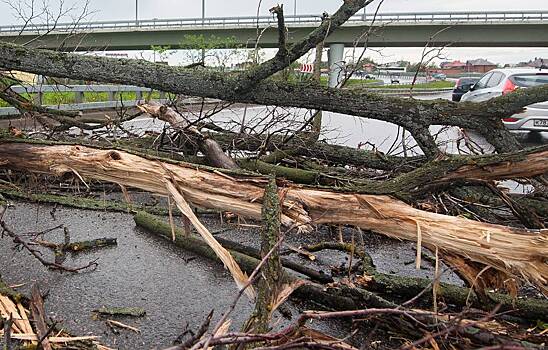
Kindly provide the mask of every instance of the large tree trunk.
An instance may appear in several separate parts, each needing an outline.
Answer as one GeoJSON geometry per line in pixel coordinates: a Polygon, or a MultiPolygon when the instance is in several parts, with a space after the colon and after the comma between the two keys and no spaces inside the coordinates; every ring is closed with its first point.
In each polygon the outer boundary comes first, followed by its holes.
{"type": "MultiPolygon", "coordinates": [[[[442,253],[463,258],[489,266],[506,275],[525,278],[548,294],[548,266],[546,259],[548,252],[548,231],[532,231],[478,222],[460,217],[453,217],[419,210],[389,196],[345,193],[286,184],[281,190],[283,195],[281,222],[286,226],[297,225],[301,232],[310,231],[312,225],[323,224],[352,225],[384,234],[391,237],[413,241],[419,240],[422,245],[431,249],[439,248],[442,253]]],[[[249,218],[261,219],[262,200],[266,179],[240,175],[236,172],[222,174],[217,170],[197,167],[193,165],[166,163],[147,159],[121,151],[102,150],[81,146],[59,145],[47,146],[35,144],[6,142],[0,145],[0,163],[7,168],[59,175],[75,173],[80,177],[112,182],[168,196],[164,179],[174,181],[187,201],[202,207],[230,211],[249,218]]],[[[546,159],[548,150],[542,150],[515,159],[511,162],[491,163],[488,169],[471,165],[463,166],[445,177],[453,180],[482,177],[499,178],[530,176],[546,173],[547,169],[546,159]],[[544,161],[530,161],[537,158],[544,161]],[[524,165],[535,163],[534,167],[524,165]]]]}
{"type": "MultiPolygon", "coordinates": [[[[143,86],[177,94],[214,98],[228,101],[303,108],[328,111],[381,120],[399,125],[409,130],[426,154],[433,158],[438,152],[435,142],[428,129],[429,125],[452,125],[476,130],[488,139],[500,153],[519,149],[520,145],[504,126],[499,118],[523,111],[523,106],[548,100],[548,85],[526,89],[481,103],[455,103],[443,100],[427,101],[380,96],[366,90],[350,90],[326,88],[308,84],[291,84],[282,82],[250,80],[248,74],[244,77],[204,70],[195,70],[156,64],[140,60],[118,59],[62,53],[46,50],[31,49],[8,43],[0,43],[0,68],[20,70],[50,76],[143,86]],[[254,83],[252,89],[245,89],[250,83],[254,83]]],[[[275,64],[268,71],[279,69],[281,65],[275,64]]]]}

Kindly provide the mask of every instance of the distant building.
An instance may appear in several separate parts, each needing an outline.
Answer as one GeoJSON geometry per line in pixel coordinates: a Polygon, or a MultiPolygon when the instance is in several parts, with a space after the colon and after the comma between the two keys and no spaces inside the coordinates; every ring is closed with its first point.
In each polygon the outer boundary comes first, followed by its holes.
{"type": "Polygon", "coordinates": [[[410,65],[410,62],[408,61],[400,60],[398,61],[390,62],[379,64],[378,67],[380,69],[388,67],[406,67],[410,65]]]}
{"type": "Polygon", "coordinates": [[[467,64],[457,60],[454,61],[450,62],[443,62],[440,64],[441,72],[447,75],[454,74],[459,74],[465,72],[466,72],[467,64]]]}
{"type": "Polygon", "coordinates": [[[466,63],[466,72],[483,73],[485,73],[489,71],[497,68],[497,65],[485,59],[479,58],[480,59],[468,60],[466,63]]]}
{"type": "Polygon", "coordinates": [[[362,65],[363,69],[366,73],[370,73],[374,72],[377,68],[377,66],[375,64],[371,63],[366,63],[362,65]]]}
{"type": "Polygon", "coordinates": [[[542,68],[548,68],[548,58],[545,58],[535,57],[534,60],[530,60],[527,62],[520,62],[517,67],[523,67],[542,68]]]}

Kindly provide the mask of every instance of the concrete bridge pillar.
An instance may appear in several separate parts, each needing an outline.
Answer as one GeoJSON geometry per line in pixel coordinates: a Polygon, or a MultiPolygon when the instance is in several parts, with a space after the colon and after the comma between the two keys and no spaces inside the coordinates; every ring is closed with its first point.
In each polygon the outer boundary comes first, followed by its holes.
{"type": "Polygon", "coordinates": [[[328,57],[329,73],[329,87],[336,87],[343,78],[343,74],[342,74],[345,62],[344,61],[344,44],[335,43],[329,45],[328,57]]]}

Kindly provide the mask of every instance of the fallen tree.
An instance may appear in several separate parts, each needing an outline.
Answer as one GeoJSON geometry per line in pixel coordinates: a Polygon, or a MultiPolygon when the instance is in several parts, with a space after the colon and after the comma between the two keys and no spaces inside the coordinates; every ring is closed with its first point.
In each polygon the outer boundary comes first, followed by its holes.
{"type": "MultiPolygon", "coordinates": [[[[10,88],[13,80],[1,78],[0,97],[40,123],[48,132],[46,136],[70,141],[71,145],[27,140],[0,139],[0,165],[6,169],[6,187],[44,173],[43,179],[50,180],[52,175],[101,186],[106,182],[118,184],[129,203],[128,188],[136,188],[167,197],[170,227],[162,223],[162,233],[179,245],[221,260],[233,275],[242,292],[254,297],[254,287],[259,287],[257,310],[262,334],[268,325],[268,314],[280,263],[321,281],[330,282],[329,277],[277,258],[276,244],[263,235],[262,252],[253,252],[254,258],[241,253],[242,246],[216,239],[200,221],[191,205],[260,220],[262,209],[279,207],[279,220],[284,227],[308,235],[316,225],[351,226],[373,231],[394,238],[416,242],[418,267],[423,246],[448,263],[477,292],[438,283],[438,259],[434,281],[390,276],[376,272],[366,252],[359,252],[363,275],[351,277],[352,262],[356,247],[352,239],[348,276],[351,283],[361,280],[368,289],[345,287],[343,280],[335,280],[336,287],[308,283],[296,290],[303,295],[314,295],[315,300],[343,310],[376,307],[386,308],[396,313],[404,312],[392,301],[407,297],[438,307],[437,296],[457,305],[471,304],[488,309],[496,302],[502,303],[504,310],[512,310],[512,296],[485,291],[494,288],[502,288],[514,296],[521,281],[527,281],[548,296],[548,233],[544,228],[546,220],[546,181],[548,150],[546,146],[526,150],[506,129],[499,118],[523,111],[524,106],[548,99],[548,86],[523,89],[479,104],[416,100],[381,96],[364,89],[332,89],[319,86],[317,82],[293,83],[275,76],[316,46],[317,74],[324,39],[371,0],[346,0],[332,16],[324,14],[320,26],[298,43],[288,44],[282,5],[270,9],[278,21],[279,50],[273,58],[244,72],[221,73],[202,67],[171,67],[143,61],[77,55],[0,43],[0,69],[19,70],[55,77],[137,85],[176,94],[220,99],[222,104],[243,103],[289,107],[287,114],[298,116],[297,108],[313,109],[309,119],[296,125],[281,117],[259,132],[252,124],[226,129],[207,121],[207,115],[193,118],[179,112],[178,105],[163,106],[145,102],[138,113],[129,116],[124,109],[116,118],[86,118],[77,111],[61,111],[36,105],[10,88]],[[321,110],[384,121],[398,125],[411,133],[424,155],[396,156],[375,151],[363,151],[320,142],[321,110]],[[498,154],[474,156],[454,156],[443,154],[429,128],[434,125],[453,126],[474,130],[493,145],[498,154]],[[485,189],[492,194],[485,200],[509,208],[514,216],[510,221],[494,220],[495,224],[483,222],[474,212],[465,211],[480,220],[471,220],[445,207],[443,201],[423,202],[424,198],[452,194],[461,198],[473,198],[472,206],[485,189]],[[115,126],[124,131],[121,123],[143,114],[163,120],[172,126],[144,140],[127,131],[131,139],[119,143],[118,134],[98,134],[97,129],[115,126]],[[127,151],[115,148],[125,143],[134,149],[153,139],[166,139],[175,145],[172,136],[189,141],[190,147],[172,147],[173,155],[215,167],[210,167],[149,156],[154,150],[127,151]],[[496,181],[510,179],[535,185],[535,198],[505,194],[496,185],[496,181]],[[188,224],[192,223],[202,238],[177,235],[173,219],[172,199],[188,224]],[[274,255],[261,272],[270,282],[251,285],[260,259],[265,258],[267,249],[274,255]],[[268,180],[256,173],[277,175],[277,197],[265,190],[268,180]],[[92,137],[72,139],[61,133],[73,128],[89,131],[92,137]],[[87,141],[103,137],[108,147],[96,148],[73,143],[87,141]],[[471,186],[481,186],[481,191],[473,190],[471,186]],[[17,177],[27,171],[33,175],[17,177]],[[504,226],[509,222],[520,227],[504,226]]],[[[519,316],[529,319],[544,316],[545,302],[517,300],[519,316]]],[[[149,229],[161,226],[157,221],[138,214],[136,220],[149,229]]],[[[417,346],[430,340],[430,330],[425,330],[425,338],[409,346],[417,346]]],[[[108,207],[84,200],[72,205],[108,207]]],[[[131,211],[138,207],[114,205],[107,208],[131,211]]],[[[267,224],[268,231],[279,230],[276,220],[267,224]]],[[[10,129],[13,136],[25,138],[23,131],[10,129]]],[[[367,315],[367,310],[354,313],[345,311],[340,315],[367,315]]],[[[324,317],[309,312],[303,319],[324,317]]],[[[496,208],[489,213],[497,216],[501,210],[496,208]]],[[[203,347],[217,334],[217,327],[203,347]]]]}
{"type": "MultiPolygon", "coordinates": [[[[326,224],[351,225],[381,233],[391,237],[419,242],[418,249],[423,246],[433,250],[437,247],[441,253],[479,264],[492,270],[477,278],[487,278],[490,272],[496,272],[497,279],[485,284],[511,286],[521,278],[531,282],[546,294],[548,290],[548,264],[545,260],[548,249],[548,238],[546,230],[532,231],[478,222],[468,219],[437,214],[416,209],[390,196],[358,194],[286,184],[281,188],[283,200],[281,222],[287,226],[297,225],[301,232],[310,231],[312,225],[326,224]]],[[[173,164],[151,160],[120,151],[94,149],[89,147],[60,145],[47,146],[20,142],[5,142],[0,145],[0,160],[5,168],[58,175],[73,174],[79,177],[111,182],[164,195],[169,195],[163,179],[174,181],[186,200],[197,206],[230,211],[242,216],[257,219],[261,219],[261,203],[265,178],[240,175],[183,163],[173,164]]],[[[464,180],[468,174],[474,177],[493,174],[501,176],[520,176],[518,168],[529,174],[530,167],[503,162],[490,164],[492,171],[479,170],[470,165],[464,165],[454,171],[464,180]]],[[[536,175],[546,173],[546,162],[541,162],[541,167],[536,170],[536,175]]],[[[546,151],[541,148],[538,154],[531,154],[545,160],[546,151]]]]}

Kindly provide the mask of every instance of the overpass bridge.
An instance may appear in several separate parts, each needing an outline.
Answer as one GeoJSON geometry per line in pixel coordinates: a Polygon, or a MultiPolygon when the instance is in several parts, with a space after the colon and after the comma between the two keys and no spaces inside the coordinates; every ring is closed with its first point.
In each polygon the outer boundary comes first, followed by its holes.
{"type": "MultiPolygon", "coordinates": [[[[548,10],[522,11],[387,13],[372,15],[354,15],[345,24],[326,39],[325,43],[329,48],[330,86],[337,86],[344,63],[344,48],[350,46],[387,47],[423,47],[429,42],[435,46],[450,45],[454,47],[548,47],[548,10]]],[[[214,36],[216,42],[230,43],[232,47],[254,47],[273,48],[278,45],[277,20],[272,16],[250,16],[246,17],[225,17],[141,20],[135,21],[104,21],[39,25],[33,24],[0,26],[0,41],[13,42],[35,47],[72,51],[147,50],[153,46],[168,46],[173,49],[193,47],[196,35],[202,35],[206,40],[214,36]]],[[[285,16],[289,43],[299,41],[322,22],[319,15],[285,16]]]]}
{"type": "MultiPolygon", "coordinates": [[[[276,18],[270,16],[226,17],[140,20],[136,21],[102,21],[74,23],[58,23],[54,25],[8,25],[0,26],[0,40],[19,43],[30,43],[29,46],[54,49],[61,48],[67,51],[142,50],[150,49],[152,45],[159,46],[169,46],[174,49],[190,45],[191,41],[185,39],[185,35],[203,35],[206,39],[212,36],[230,41],[234,46],[274,48],[277,44],[276,18]],[[258,44],[256,39],[258,31],[262,33],[258,44]]],[[[410,13],[382,13],[375,15],[354,15],[340,28],[326,39],[326,45],[341,44],[348,46],[364,46],[363,34],[371,28],[372,30],[367,40],[367,47],[422,47],[434,36],[431,42],[435,45],[450,45],[454,47],[548,47],[548,10],[531,11],[450,12],[410,13]]],[[[320,24],[320,15],[289,15],[284,18],[289,31],[288,42],[298,41],[320,24]]]]}

